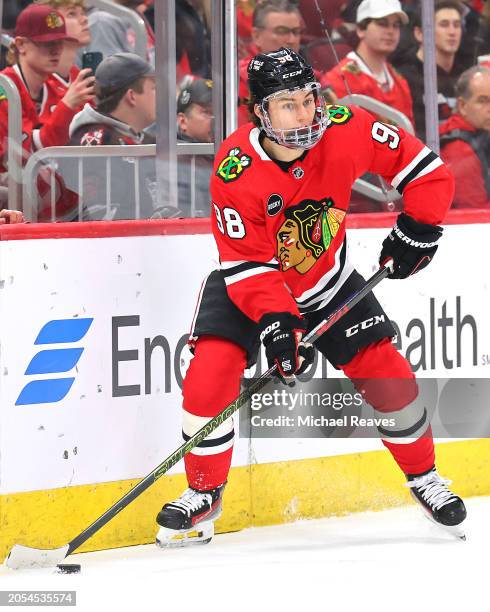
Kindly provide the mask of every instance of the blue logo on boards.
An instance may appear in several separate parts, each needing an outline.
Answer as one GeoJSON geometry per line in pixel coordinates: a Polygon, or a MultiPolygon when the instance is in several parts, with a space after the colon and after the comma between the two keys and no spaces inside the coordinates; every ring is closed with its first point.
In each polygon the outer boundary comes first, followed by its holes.
{"type": "MultiPolygon", "coordinates": [[[[41,350],[33,356],[25,372],[25,376],[68,373],[75,368],[84,350],[83,346],[71,348],[49,348],[41,350]]],[[[16,401],[16,405],[46,404],[58,402],[65,398],[73,384],[75,377],[70,375],[69,377],[45,378],[34,380],[25,385],[16,401]]],[[[74,344],[84,338],[93,322],[93,318],[78,318],[74,319],[52,320],[45,324],[41,329],[33,345],[74,344]]]]}

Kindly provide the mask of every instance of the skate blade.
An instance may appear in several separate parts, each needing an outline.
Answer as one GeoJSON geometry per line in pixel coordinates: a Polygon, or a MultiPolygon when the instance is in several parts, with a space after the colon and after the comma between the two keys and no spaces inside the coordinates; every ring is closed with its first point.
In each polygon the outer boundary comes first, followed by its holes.
{"type": "Polygon", "coordinates": [[[424,511],[424,516],[433,524],[452,536],[462,541],[466,541],[466,536],[464,531],[460,525],[452,526],[447,526],[442,524],[435,521],[431,515],[424,511]]]}
{"type": "Polygon", "coordinates": [[[156,545],[160,548],[164,549],[173,548],[180,548],[195,545],[203,545],[210,542],[214,535],[214,522],[210,521],[201,523],[195,527],[187,530],[177,530],[161,527],[156,537],[156,545]]]}

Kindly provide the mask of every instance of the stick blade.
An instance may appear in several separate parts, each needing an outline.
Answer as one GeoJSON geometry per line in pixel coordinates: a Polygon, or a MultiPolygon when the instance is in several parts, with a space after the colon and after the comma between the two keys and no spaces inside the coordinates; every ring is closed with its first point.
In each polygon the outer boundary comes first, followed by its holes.
{"type": "Polygon", "coordinates": [[[6,566],[12,569],[28,569],[54,567],[67,557],[69,545],[54,549],[40,549],[32,548],[17,544],[15,544],[12,548],[5,562],[6,566]]]}

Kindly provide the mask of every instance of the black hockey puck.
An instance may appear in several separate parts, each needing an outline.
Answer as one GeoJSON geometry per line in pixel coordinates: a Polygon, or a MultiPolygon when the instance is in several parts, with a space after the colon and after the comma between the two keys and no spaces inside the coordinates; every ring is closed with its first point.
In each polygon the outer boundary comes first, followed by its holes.
{"type": "Polygon", "coordinates": [[[79,573],[81,570],[81,565],[79,564],[58,564],[57,567],[57,571],[60,573],[79,573]]]}

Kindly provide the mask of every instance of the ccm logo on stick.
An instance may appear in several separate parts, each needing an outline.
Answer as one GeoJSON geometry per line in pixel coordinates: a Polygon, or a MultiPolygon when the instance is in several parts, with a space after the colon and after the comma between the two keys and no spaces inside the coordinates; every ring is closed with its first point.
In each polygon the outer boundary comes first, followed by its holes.
{"type": "Polygon", "coordinates": [[[345,330],[346,337],[350,337],[356,334],[360,331],[376,325],[385,321],[385,315],[377,315],[367,319],[345,330]]]}

